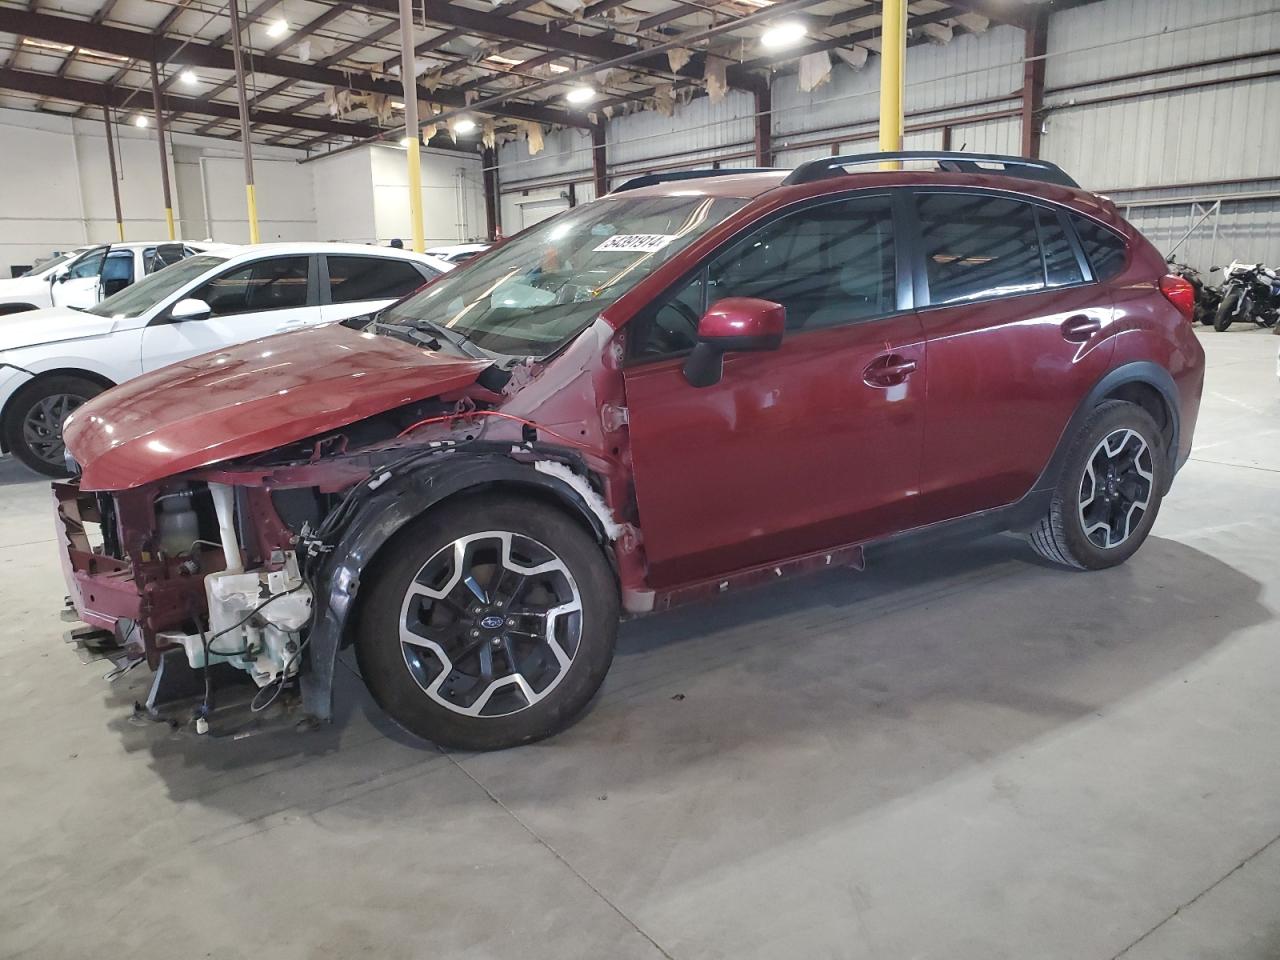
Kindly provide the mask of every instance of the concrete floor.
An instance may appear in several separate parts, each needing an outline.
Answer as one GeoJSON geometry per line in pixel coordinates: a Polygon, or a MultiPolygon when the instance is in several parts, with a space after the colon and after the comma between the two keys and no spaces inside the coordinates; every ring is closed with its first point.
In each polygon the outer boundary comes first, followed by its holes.
{"type": "Polygon", "coordinates": [[[1195,451],[1142,551],[1124,568],[1093,575],[1047,570],[1011,537],[913,554],[873,556],[867,574],[834,573],[627,626],[602,697],[573,729],[541,745],[491,755],[446,755],[391,730],[351,672],[343,673],[340,722],[317,733],[276,732],[234,742],[204,740],[129,716],[148,678],[103,683],[104,664],[82,667],[61,640],[60,586],[44,485],[0,460],[0,958],[151,958],[419,958],[896,958],[1073,960],[1280,957],[1280,593],[1280,389],[1275,378],[1276,337],[1245,330],[1203,335],[1211,364],[1195,451]]]}

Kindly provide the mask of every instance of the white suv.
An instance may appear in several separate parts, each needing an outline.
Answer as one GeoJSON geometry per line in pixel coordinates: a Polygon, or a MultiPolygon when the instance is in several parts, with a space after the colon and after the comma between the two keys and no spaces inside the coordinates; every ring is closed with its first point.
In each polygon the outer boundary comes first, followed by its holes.
{"type": "Polygon", "coordinates": [[[149,241],[98,245],[80,248],[41,264],[19,277],[0,280],[0,315],[54,306],[87,308],[116,293],[143,277],[174,263],[202,252],[228,252],[239,248],[220,244],[149,241]]]}
{"type": "Polygon", "coordinates": [[[84,311],[60,306],[0,317],[0,452],[10,452],[33,469],[52,476],[65,474],[61,426],[68,413],[105,389],[159,367],[234,344],[318,323],[344,320],[381,309],[452,268],[451,264],[409,251],[333,243],[276,243],[233,248],[234,254],[211,252],[189,257],[148,276],[84,311]]]}

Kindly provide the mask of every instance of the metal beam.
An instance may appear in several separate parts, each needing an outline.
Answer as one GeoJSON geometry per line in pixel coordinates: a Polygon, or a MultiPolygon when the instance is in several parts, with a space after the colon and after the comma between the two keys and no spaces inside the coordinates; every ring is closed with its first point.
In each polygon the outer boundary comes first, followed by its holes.
{"type": "Polygon", "coordinates": [[[109,163],[109,171],[111,179],[115,213],[116,217],[118,237],[122,243],[125,239],[124,226],[114,139],[110,108],[104,104],[102,110],[104,122],[109,163]]]}
{"type": "Polygon", "coordinates": [[[1025,31],[1024,60],[1024,74],[1021,95],[1021,151],[1023,156],[1030,158],[1039,158],[1045,86],[1045,57],[1047,49],[1047,31],[1048,17],[1043,11],[1035,12],[1025,31]]]}
{"type": "Polygon", "coordinates": [[[241,22],[239,16],[239,0],[229,0],[232,51],[235,68],[235,84],[237,89],[238,109],[241,133],[249,236],[250,244],[257,244],[261,240],[258,220],[249,113],[243,61],[241,22]]]}
{"type": "Polygon", "coordinates": [[[592,166],[595,194],[597,198],[604,196],[608,191],[606,132],[604,123],[598,123],[591,128],[592,141],[592,166]]]}
{"type": "MultiPolygon", "coordinates": [[[[150,63],[181,63],[185,66],[234,71],[233,53],[219,46],[108,26],[69,18],[0,7],[0,31],[86,47],[150,63]]],[[[254,56],[255,73],[295,79],[322,85],[401,96],[398,81],[305,64],[276,57],[254,56]]],[[[482,113],[568,126],[589,127],[589,122],[566,111],[535,104],[509,103],[500,110],[476,110],[482,113]]],[[[466,108],[465,95],[452,90],[439,89],[422,95],[448,107],[466,108]]]]}
{"type": "Polygon", "coordinates": [[[767,84],[754,92],[754,136],[755,166],[760,167],[769,167],[773,165],[773,154],[771,136],[771,89],[767,84]]]}
{"type": "Polygon", "coordinates": [[[153,111],[155,115],[155,127],[159,153],[163,201],[169,241],[173,242],[176,238],[172,198],[165,138],[166,124],[157,68],[154,62],[149,65],[153,102],[153,111]]]}
{"type": "MultiPolygon", "coordinates": [[[[553,33],[537,23],[520,20],[494,13],[460,7],[450,3],[430,3],[425,10],[428,23],[461,30],[469,34],[516,41],[525,46],[554,50],[595,60],[609,60],[635,52],[636,48],[595,36],[586,37],[561,30],[553,33]]],[[[398,0],[364,0],[364,6],[398,14],[398,0]]]]}
{"type": "MultiPolygon", "coordinates": [[[[81,103],[102,103],[105,97],[107,104],[118,109],[126,107],[134,96],[144,91],[123,87],[104,88],[98,83],[10,69],[0,69],[0,89],[81,103]]],[[[307,117],[294,114],[259,111],[255,119],[259,124],[307,130],[331,136],[369,137],[380,133],[379,128],[363,123],[339,121],[326,117],[307,117]]],[[[235,121],[239,116],[235,105],[218,102],[204,103],[162,92],[162,109],[171,113],[177,112],[219,117],[235,121]]]]}

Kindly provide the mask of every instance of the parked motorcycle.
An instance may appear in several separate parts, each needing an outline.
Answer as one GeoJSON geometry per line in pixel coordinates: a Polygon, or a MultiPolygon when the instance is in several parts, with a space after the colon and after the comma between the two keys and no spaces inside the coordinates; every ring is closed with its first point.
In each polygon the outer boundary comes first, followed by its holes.
{"type": "Polygon", "coordinates": [[[1165,260],[1172,268],[1171,272],[1186,279],[1193,287],[1195,295],[1194,320],[1204,325],[1214,324],[1216,313],[1222,298],[1222,294],[1220,289],[1206,285],[1199,271],[1187,264],[1177,262],[1172,255],[1165,260]]]}
{"type": "Polygon", "coordinates": [[[1233,261],[1225,270],[1221,301],[1217,308],[1214,319],[1214,329],[1220,332],[1227,330],[1237,320],[1251,320],[1261,327],[1274,327],[1280,317],[1280,274],[1260,263],[1252,264],[1233,261]]]}

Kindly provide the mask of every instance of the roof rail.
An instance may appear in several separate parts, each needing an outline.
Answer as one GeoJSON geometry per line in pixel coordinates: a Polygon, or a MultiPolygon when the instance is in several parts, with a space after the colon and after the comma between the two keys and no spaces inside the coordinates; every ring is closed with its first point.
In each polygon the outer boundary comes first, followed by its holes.
{"type": "Polygon", "coordinates": [[[727,168],[715,169],[709,168],[646,174],[633,177],[610,191],[616,193],[666,182],[700,179],[749,173],[778,172],[786,172],[781,168],[753,167],[751,168],[727,168]]]}
{"type": "Polygon", "coordinates": [[[1079,184],[1052,162],[1012,156],[964,153],[945,151],[896,151],[821,158],[803,163],[794,169],[784,181],[784,185],[808,183],[844,174],[844,167],[890,161],[908,161],[931,160],[937,162],[939,171],[996,174],[1078,188],[1079,184]]]}

